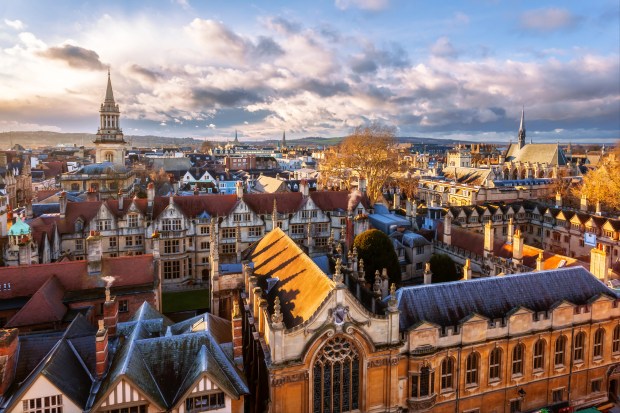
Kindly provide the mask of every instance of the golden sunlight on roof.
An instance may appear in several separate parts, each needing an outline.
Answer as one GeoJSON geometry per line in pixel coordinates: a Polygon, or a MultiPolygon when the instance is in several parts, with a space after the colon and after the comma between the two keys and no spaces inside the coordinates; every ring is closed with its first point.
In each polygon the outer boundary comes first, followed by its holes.
{"type": "Polygon", "coordinates": [[[258,283],[266,294],[269,312],[273,312],[273,302],[276,296],[280,297],[284,324],[289,329],[307,321],[314,313],[335,286],[334,282],[311,260],[302,249],[278,227],[264,236],[257,244],[252,252],[251,259],[254,265],[254,274],[258,279],[258,283]]]}

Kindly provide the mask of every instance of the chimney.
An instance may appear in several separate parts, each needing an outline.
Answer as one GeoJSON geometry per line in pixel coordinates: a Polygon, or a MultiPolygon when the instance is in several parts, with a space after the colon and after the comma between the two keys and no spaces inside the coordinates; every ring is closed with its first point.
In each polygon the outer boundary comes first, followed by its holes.
{"type": "Polygon", "coordinates": [[[412,214],[412,203],[410,198],[407,198],[406,201],[406,217],[410,220],[411,220],[412,214]]]}
{"type": "Polygon", "coordinates": [[[609,266],[607,258],[607,254],[603,246],[599,243],[596,247],[591,249],[590,271],[595,277],[607,284],[609,272],[609,266]]]}
{"type": "Polygon", "coordinates": [[[600,201],[597,200],[596,205],[596,209],[595,214],[599,216],[603,215],[602,214],[601,205],[600,201]]]}
{"type": "Polygon", "coordinates": [[[588,203],[587,196],[584,194],[582,194],[580,202],[580,211],[583,212],[587,212],[588,210],[588,203]]]}
{"type": "Polygon", "coordinates": [[[302,196],[307,197],[309,194],[309,187],[308,183],[306,179],[301,179],[300,184],[300,191],[302,194],[302,196]]]}
{"type": "Polygon", "coordinates": [[[523,252],[524,240],[520,230],[516,230],[516,231],[513,237],[513,261],[521,265],[523,262],[523,252]]]}
{"type": "Polygon", "coordinates": [[[432,282],[432,273],[430,267],[430,262],[427,262],[425,265],[424,276],[423,274],[424,280],[424,284],[431,284],[432,282]]]}
{"type": "Polygon", "coordinates": [[[400,208],[400,194],[397,192],[396,191],[393,195],[393,209],[395,210],[400,208]]]}
{"type": "Polygon", "coordinates": [[[103,377],[107,370],[108,362],[108,331],[104,324],[104,320],[98,320],[98,330],[95,337],[96,343],[96,375],[99,379],[103,377]]]}
{"type": "Polygon", "coordinates": [[[67,200],[65,191],[62,191],[59,196],[60,216],[61,219],[64,219],[66,215],[67,200]]]}
{"type": "Polygon", "coordinates": [[[236,366],[241,369],[243,368],[243,346],[242,323],[243,322],[241,314],[239,307],[239,301],[237,297],[233,296],[232,325],[233,358],[236,366]]]}
{"type": "Polygon", "coordinates": [[[538,271],[542,271],[543,269],[543,251],[539,252],[536,262],[536,270],[538,271]]]}
{"type": "Polygon", "coordinates": [[[86,200],[89,201],[98,201],[99,195],[97,191],[93,188],[92,187],[88,190],[86,198],[86,200]]]}
{"type": "Polygon", "coordinates": [[[88,271],[89,275],[98,274],[101,272],[102,264],[102,240],[99,232],[92,230],[91,229],[90,234],[87,238],[87,250],[88,254],[87,258],[88,262],[88,271]]]}
{"type": "Polygon", "coordinates": [[[18,329],[0,329],[0,359],[5,359],[4,368],[0,370],[0,398],[5,395],[7,391],[13,382],[16,369],[19,344],[18,329]]]}
{"type": "Polygon", "coordinates": [[[561,208],[562,206],[562,196],[560,192],[558,190],[556,193],[555,200],[555,204],[556,208],[561,208]]]}
{"type": "Polygon", "coordinates": [[[452,218],[449,212],[444,217],[444,227],[443,242],[448,245],[451,245],[451,229],[452,223],[451,225],[452,218]]]}
{"type": "Polygon", "coordinates": [[[119,305],[118,301],[115,297],[111,297],[110,292],[110,288],[106,286],[105,293],[105,299],[103,311],[104,320],[104,324],[107,329],[110,336],[115,336],[117,327],[119,310],[119,305]]]}
{"type": "Polygon", "coordinates": [[[506,243],[508,244],[512,244],[514,233],[514,225],[512,217],[510,218],[509,219],[507,233],[507,238],[506,243]]]}
{"type": "Polygon", "coordinates": [[[237,181],[235,185],[237,198],[239,199],[243,198],[243,184],[241,181],[237,181]]]}
{"type": "Polygon", "coordinates": [[[118,195],[118,208],[121,212],[123,210],[124,204],[124,199],[122,191],[119,190],[118,195]]]}
{"type": "Polygon", "coordinates": [[[467,258],[465,264],[463,268],[463,275],[465,280],[471,280],[472,278],[472,273],[471,262],[469,258],[467,258]]]}
{"type": "Polygon", "coordinates": [[[152,207],[154,202],[155,192],[155,187],[153,183],[152,182],[147,185],[147,203],[148,207],[152,207]]]}
{"type": "Polygon", "coordinates": [[[484,230],[484,257],[488,257],[488,256],[493,254],[494,248],[494,229],[492,225],[491,220],[489,220],[485,223],[484,230]]]}
{"type": "Polygon", "coordinates": [[[358,182],[358,188],[360,192],[365,193],[366,193],[366,179],[363,177],[359,177],[358,182]]]}

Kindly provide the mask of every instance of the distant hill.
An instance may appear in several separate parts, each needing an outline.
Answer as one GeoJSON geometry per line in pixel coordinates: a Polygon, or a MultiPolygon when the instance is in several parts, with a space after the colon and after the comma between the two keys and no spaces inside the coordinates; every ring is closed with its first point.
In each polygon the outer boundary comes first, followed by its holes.
{"type": "MultiPolygon", "coordinates": [[[[0,132],[0,149],[8,149],[18,143],[26,148],[54,147],[59,145],[92,147],[96,135],[87,133],[61,133],[45,131],[24,131],[20,132],[0,132]]],[[[141,147],[160,146],[200,146],[203,140],[192,138],[175,138],[156,136],[130,136],[126,135],[125,138],[131,146],[141,147]]],[[[307,137],[299,139],[287,139],[287,145],[311,145],[330,146],[338,143],[345,137],[333,137],[329,138],[317,137],[307,137]]],[[[466,142],[461,140],[457,141],[449,139],[439,139],[416,137],[397,137],[398,141],[416,144],[433,144],[448,145],[466,142]]],[[[270,140],[266,141],[247,141],[251,144],[270,144],[275,146],[280,140],[270,140]]]]}

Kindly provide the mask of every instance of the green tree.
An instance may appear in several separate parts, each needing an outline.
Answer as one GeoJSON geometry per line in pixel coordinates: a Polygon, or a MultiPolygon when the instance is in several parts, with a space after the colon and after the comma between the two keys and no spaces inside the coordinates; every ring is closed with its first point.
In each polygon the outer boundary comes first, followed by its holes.
{"type": "Polygon", "coordinates": [[[387,269],[390,285],[393,283],[400,284],[401,280],[401,272],[399,263],[392,242],[388,236],[382,232],[376,229],[372,229],[363,232],[356,237],[354,241],[354,245],[357,249],[358,257],[364,260],[364,268],[366,280],[371,283],[374,282],[375,271],[378,270],[381,274],[384,267],[387,269]]]}
{"type": "Polygon", "coordinates": [[[430,260],[430,264],[432,275],[432,283],[438,283],[455,281],[461,279],[461,275],[457,271],[456,266],[454,262],[448,255],[444,254],[433,254],[430,260]]]}

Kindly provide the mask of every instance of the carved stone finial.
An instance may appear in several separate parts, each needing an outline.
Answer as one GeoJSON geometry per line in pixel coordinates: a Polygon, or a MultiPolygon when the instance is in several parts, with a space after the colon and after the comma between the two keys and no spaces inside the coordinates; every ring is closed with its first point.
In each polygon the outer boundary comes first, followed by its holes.
{"type": "Polygon", "coordinates": [[[355,257],[359,256],[358,255],[357,247],[355,245],[353,248],[353,256],[355,257]]]}
{"type": "Polygon", "coordinates": [[[393,296],[395,295],[396,289],[395,283],[392,283],[390,289],[390,295],[393,296]]]}
{"type": "Polygon", "coordinates": [[[232,318],[236,318],[240,317],[240,310],[239,305],[237,300],[236,299],[232,301],[234,302],[233,303],[232,318]]]}
{"type": "Polygon", "coordinates": [[[272,323],[277,324],[278,324],[282,323],[283,319],[283,314],[282,316],[281,310],[280,299],[277,295],[274,301],[274,312],[271,317],[271,319],[272,323]]]}
{"type": "Polygon", "coordinates": [[[396,288],[395,283],[392,283],[390,289],[390,297],[388,301],[388,308],[392,311],[398,311],[397,309],[397,305],[398,303],[396,297],[396,288]]]}
{"type": "Polygon", "coordinates": [[[335,272],[333,277],[333,281],[338,284],[343,282],[343,276],[341,272],[341,270],[342,262],[340,257],[339,256],[336,260],[335,267],[335,272]]]}
{"type": "Polygon", "coordinates": [[[336,246],[336,251],[339,256],[342,252],[342,247],[340,243],[337,243],[336,246]]]}

